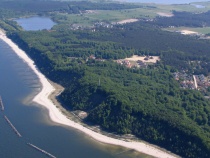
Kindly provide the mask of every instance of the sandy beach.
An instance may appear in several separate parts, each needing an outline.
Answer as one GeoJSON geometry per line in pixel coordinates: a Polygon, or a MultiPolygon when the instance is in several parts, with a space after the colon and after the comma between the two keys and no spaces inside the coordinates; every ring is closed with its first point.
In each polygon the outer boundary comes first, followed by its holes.
{"type": "Polygon", "coordinates": [[[33,61],[26,54],[23,50],[22,50],[14,43],[8,38],[7,38],[5,34],[1,29],[0,31],[0,39],[1,39],[8,44],[21,59],[28,64],[28,65],[36,74],[39,78],[42,85],[42,89],[39,94],[34,97],[33,101],[48,109],[49,113],[49,115],[52,121],[63,125],[70,126],[81,131],[98,141],[109,144],[122,146],[128,148],[156,157],[161,158],[174,158],[179,157],[171,153],[169,153],[154,146],[143,142],[125,141],[117,139],[112,138],[93,131],[85,127],[81,124],[75,122],[67,118],[55,105],[49,98],[49,95],[55,91],[55,88],[50,83],[44,75],[37,70],[36,66],[33,61]]]}
{"type": "Polygon", "coordinates": [[[197,32],[196,32],[188,30],[181,30],[181,34],[185,35],[189,35],[193,34],[197,35],[199,33],[197,32]]]}

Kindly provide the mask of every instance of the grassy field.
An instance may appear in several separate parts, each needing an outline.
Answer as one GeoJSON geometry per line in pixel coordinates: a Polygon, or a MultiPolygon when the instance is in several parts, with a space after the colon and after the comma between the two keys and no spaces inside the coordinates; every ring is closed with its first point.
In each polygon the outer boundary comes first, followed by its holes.
{"type": "MultiPolygon", "coordinates": [[[[210,10],[210,2],[206,2],[204,3],[193,3],[196,4],[203,5],[206,7],[204,8],[196,8],[195,6],[188,4],[174,5],[170,5],[150,4],[138,4],[142,7],[140,8],[133,9],[115,10],[96,10],[86,13],[80,14],[74,15],[76,14],[59,14],[57,20],[62,23],[65,24],[71,25],[72,24],[78,24],[84,26],[91,26],[96,22],[100,21],[113,22],[117,22],[123,20],[137,18],[135,19],[144,18],[154,18],[159,15],[157,14],[160,13],[171,14],[173,10],[180,11],[195,12],[193,13],[205,12],[209,10],[210,10]]],[[[205,32],[205,29],[201,29],[201,31],[205,32]]]]}

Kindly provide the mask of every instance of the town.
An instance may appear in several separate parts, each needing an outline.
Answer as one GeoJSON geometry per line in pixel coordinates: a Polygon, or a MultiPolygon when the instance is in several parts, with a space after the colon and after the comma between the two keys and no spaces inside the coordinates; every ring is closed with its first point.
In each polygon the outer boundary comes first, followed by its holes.
{"type": "Polygon", "coordinates": [[[179,81],[181,88],[188,89],[194,89],[205,92],[208,88],[209,86],[210,88],[210,76],[205,77],[203,74],[197,75],[189,75],[184,71],[182,72],[177,72],[173,73],[173,78],[174,76],[175,80],[179,81]]]}

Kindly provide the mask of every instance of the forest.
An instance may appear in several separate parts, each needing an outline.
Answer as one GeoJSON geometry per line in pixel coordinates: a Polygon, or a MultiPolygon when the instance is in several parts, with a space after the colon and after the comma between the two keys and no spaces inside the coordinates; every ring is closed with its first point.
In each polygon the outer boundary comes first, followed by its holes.
{"type": "Polygon", "coordinates": [[[9,1],[5,0],[0,0],[0,9],[2,8],[7,10],[11,10],[17,12],[22,12],[27,13],[27,12],[38,13],[40,14],[55,11],[57,11],[72,14],[77,14],[85,10],[113,10],[130,9],[143,7],[140,5],[131,4],[113,3],[103,3],[103,5],[99,4],[101,3],[96,3],[88,1],[45,1],[39,0],[41,1],[29,0],[18,0],[18,3],[14,2],[13,0],[9,1]]]}
{"type": "MultiPolygon", "coordinates": [[[[112,62],[113,59],[123,58],[135,54],[150,54],[151,51],[123,46],[121,41],[113,42],[98,37],[104,37],[105,33],[102,31],[95,33],[84,31],[63,31],[50,32],[46,31],[36,32],[12,32],[7,36],[12,39],[33,58],[41,71],[49,78],[65,87],[65,91],[61,94],[60,99],[64,105],[68,106],[71,110],[83,110],[88,112],[89,114],[85,121],[89,123],[100,124],[103,129],[109,131],[114,131],[120,134],[125,134],[129,133],[134,134],[142,139],[166,148],[176,153],[185,157],[197,157],[201,155],[208,158],[209,152],[209,145],[208,141],[210,126],[210,104],[200,93],[196,91],[180,89],[178,84],[171,75],[171,72],[175,72],[177,68],[164,63],[164,59],[156,65],[151,66],[147,69],[130,69],[112,62]],[[107,59],[104,61],[86,60],[92,53],[98,58],[107,59]]],[[[158,52],[161,52],[163,58],[171,58],[163,53],[164,47],[153,52],[156,56],[158,52]]],[[[114,33],[106,31],[107,36],[114,33]]],[[[119,37],[117,32],[115,29],[116,36],[119,37]]],[[[195,43],[196,38],[191,40],[195,43]]],[[[208,46],[209,47],[208,43],[203,42],[208,46]]],[[[186,56],[189,52],[184,53],[186,56]]]]}
{"type": "MultiPolygon", "coordinates": [[[[181,89],[177,81],[173,78],[172,73],[179,70],[184,70],[193,74],[200,73],[209,74],[210,70],[210,60],[209,55],[210,51],[210,41],[196,38],[198,37],[186,36],[161,30],[157,24],[144,22],[146,23],[139,22],[123,25],[116,25],[112,28],[98,28],[94,31],[90,30],[73,30],[59,29],[51,31],[47,30],[35,31],[23,31],[15,23],[8,20],[3,20],[0,24],[7,31],[7,35],[34,60],[39,70],[51,80],[62,85],[65,89],[63,93],[59,96],[59,101],[71,110],[82,110],[88,112],[88,117],[83,121],[88,124],[100,125],[103,130],[120,134],[133,134],[141,139],[165,148],[170,151],[183,157],[192,158],[202,157],[203,158],[208,158],[210,154],[210,101],[206,99],[199,91],[185,89],[181,89]],[[158,55],[161,59],[157,64],[151,65],[144,69],[134,68],[130,68],[117,64],[114,60],[128,57],[135,55],[158,55]],[[196,69],[192,69],[188,61],[200,61],[200,67],[196,69]],[[94,55],[97,59],[90,59],[90,55],[94,55]]],[[[104,5],[104,9],[118,9],[123,6],[116,4],[115,8],[104,5]]],[[[93,9],[99,7],[99,4],[92,5],[93,9]]],[[[56,28],[62,28],[62,25],[56,28]]]]}
{"type": "Polygon", "coordinates": [[[202,13],[197,13],[183,12],[173,11],[173,15],[175,16],[169,18],[167,17],[157,17],[152,23],[160,27],[166,27],[173,26],[178,27],[182,26],[191,27],[205,27],[210,26],[210,11],[202,13]]]}
{"type": "Polygon", "coordinates": [[[95,35],[94,39],[101,40],[110,40],[114,42],[119,42],[121,46],[134,49],[135,54],[142,55],[160,55],[162,60],[164,64],[169,65],[179,70],[186,70],[190,73],[198,74],[202,74],[208,75],[210,71],[209,63],[210,59],[209,53],[210,45],[210,40],[199,40],[197,36],[187,36],[171,32],[163,31],[155,26],[150,24],[144,24],[140,21],[135,23],[124,25],[126,26],[117,26],[112,29],[104,29],[100,30],[101,35],[99,36],[95,35]],[[189,61],[200,61],[200,66],[195,69],[189,64],[189,61]]]}

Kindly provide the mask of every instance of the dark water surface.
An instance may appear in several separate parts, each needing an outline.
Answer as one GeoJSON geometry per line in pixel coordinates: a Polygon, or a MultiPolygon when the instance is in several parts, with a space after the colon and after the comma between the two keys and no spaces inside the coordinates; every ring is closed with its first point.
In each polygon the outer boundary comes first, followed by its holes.
{"type": "Polygon", "coordinates": [[[134,158],[136,157],[141,158],[150,157],[138,153],[132,150],[127,149],[115,146],[107,145],[93,140],[88,136],[70,127],[61,126],[50,121],[47,110],[36,104],[30,101],[41,89],[40,83],[37,77],[30,69],[12,50],[7,44],[0,40],[0,92],[5,108],[4,112],[0,111],[0,158],[43,158],[48,157],[27,145],[28,141],[29,142],[45,150],[59,158],[134,158]],[[5,120],[3,116],[6,115],[23,137],[19,138],[5,120]]]}

